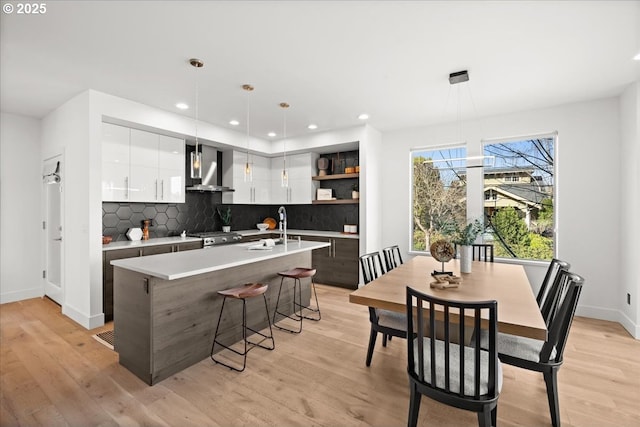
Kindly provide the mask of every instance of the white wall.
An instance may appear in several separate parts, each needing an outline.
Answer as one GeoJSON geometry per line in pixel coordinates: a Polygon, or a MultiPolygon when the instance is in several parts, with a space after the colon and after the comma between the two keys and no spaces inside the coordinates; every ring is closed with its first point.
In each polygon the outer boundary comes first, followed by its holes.
{"type": "Polygon", "coordinates": [[[623,315],[622,323],[636,338],[640,338],[640,270],[637,263],[640,258],[640,248],[637,244],[640,240],[640,228],[638,224],[640,216],[640,83],[635,83],[625,90],[620,99],[621,145],[621,154],[620,172],[622,203],[620,214],[621,237],[620,242],[622,294],[617,302],[623,315]],[[627,304],[626,297],[627,292],[631,297],[631,305],[627,304]]]}
{"type": "MultiPolygon", "coordinates": [[[[558,217],[557,256],[571,263],[574,271],[586,279],[577,314],[621,322],[620,301],[626,293],[620,281],[621,261],[619,211],[622,202],[620,194],[620,173],[621,143],[618,98],[605,99],[495,117],[464,123],[463,138],[467,141],[469,154],[481,152],[481,140],[558,132],[556,185],[558,197],[556,207],[558,217]]],[[[384,226],[382,230],[383,242],[390,242],[409,233],[410,227],[410,173],[409,149],[456,142],[461,133],[455,124],[383,133],[383,143],[385,178],[382,183],[384,226]]],[[[540,278],[546,266],[526,266],[529,277],[540,278]]],[[[637,283],[633,294],[638,294],[637,283]]]]}
{"type": "MultiPolygon", "coordinates": [[[[104,324],[102,310],[92,311],[91,301],[97,277],[95,270],[97,266],[94,247],[101,244],[101,231],[94,235],[96,228],[89,215],[91,207],[89,202],[91,194],[96,192],[90,177],[96,174],[90,161],[90,147],[89,92],[84,92],[70,100],[46,116],[42,121],[42,159],[64,153],[64,174],[62,178],[64,211],[65,215],[63,222],[63,295],[62,312],[83,326],[90,329],[104,324]]],[[[100,189],[98,180],[98,195],[100,189]]]]}
{"type": "Polygon", "coordinates": [[[39,244],[41,237],[41,195],[42,183],[41,179],[40,134],[40,120],[17,115],[2,113],[0,119],[0,296],[0,303],[5,303],[42,296],[43,290],[39,244]]]}

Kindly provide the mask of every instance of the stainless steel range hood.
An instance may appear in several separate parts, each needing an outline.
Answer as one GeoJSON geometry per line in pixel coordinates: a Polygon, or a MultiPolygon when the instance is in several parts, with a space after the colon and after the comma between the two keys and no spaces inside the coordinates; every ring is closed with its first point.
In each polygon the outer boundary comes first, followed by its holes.
{"type": "MultiPolygon", "coordinates": [[[[221,156],[218,155],[218,151],[213,147],[202,145],[198,147],[202,154],[202,174],[203,178],[201,183],[194,183],[193,185],[186,187],[186,191],[211,192],[232,192],[236,190],[221,185],[221,168],[218,167],[221,156]]],[[[189,163],[190,153],[187,153],[187,164],[189,163]]],[[[187,169],[187,176],[189,175],[189,171],[187,169]]]]}

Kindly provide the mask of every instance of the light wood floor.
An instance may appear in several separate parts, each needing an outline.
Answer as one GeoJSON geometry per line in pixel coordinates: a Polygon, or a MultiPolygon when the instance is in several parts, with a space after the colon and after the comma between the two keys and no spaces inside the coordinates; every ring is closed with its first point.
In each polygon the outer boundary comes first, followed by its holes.
{"type": "MultiPolygon", "coordinates": [[[[247,369],[244,373],[235,373],[207,359],[151,387],[119,365],[117,354],[94,340],[91,336],[105,328],[88,331],[61,315],[59,307],[46,299],[34,299],[0,306],[0,425],[5,426],[262,426],[406,426],[408,403],[408,384],[406,370],[406,342],[396,338],[384,349],[379,340],[370,369],[364,363],[369,330],[367,308],[348,303],[348,291],[327,286],[317,286],[323,317],[321,323],[305,322],[303,333],[297,336],[275,330],[277,349],[271,352],[256,348],[250,352],[247,369]]],[[[565,362],[559,374],[561,415],[564,426],[640,426],[640,341],[633,340],[619,324],[576,317],[565,355],[565,362]]],[[[541,375],[505,366],[503,388],[498,405],[498,419],[501,426],[550,426],[544,383],[541,375]]],[[[441,426],[474,426],[478,423],[475,414],[448,407],[423,398],[420,414],[420,425],[441,426]]]]}

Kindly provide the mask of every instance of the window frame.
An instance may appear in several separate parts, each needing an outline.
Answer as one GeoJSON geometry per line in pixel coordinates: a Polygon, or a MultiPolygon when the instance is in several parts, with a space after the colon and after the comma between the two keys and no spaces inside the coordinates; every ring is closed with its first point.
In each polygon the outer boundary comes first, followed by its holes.
{"type": "MultiPolygon", "coordinates": [[[[484,155],[485,146],[493,144],[506,143],[531,140],[536,139],[553,139],[553,189],[552,193],[553,197],[553,206],[554,210],[553,215],[553,253],[552,257],[557,258],[558,256],[559,243],[558,221],[560,209],[560,204],[558,196],[558,147],[559,139],[557,131],[547,132],[548,133],[533,134],[509,137],[505,137],[486,139],[481,139],[481,151],[484,155]]],[[[515,258],[495,257],[496,262],[509,263],[521,265],[548,265],[549,260],[515,258]]],[[[480,197],[482,197],[483,214],[484,216],[484,178],[480,183],[481,188],[480,193],[480,197]]],[[[484,166],[481,173],[484,177],[484,166]]],[[[470,191],[468,186],[467,190],[470,191]]]]}
{"type": "MultiPolygon", "coordinates": [[[[535,139],[553,139],[553,188],[552,192],[553,198],[553,257],[557,258],[559,251],[559,214],[561,210],[561,202],[558,196],[560,178],[558,174],[559,166],[558,148],[560,139],[556,130],[537,134],[480,139],[480,151],[484,157],[485,145],[523,141],[535,139]]],[[[413,219],[414,189],[413,154],[418,151],[434,151],[446,149],[463,148],[468,159],[470,150],[468,142],[459,142],[429,146],[411,147],[408,154],[409,174],[409,226],[408,241],[409,255],[431,255],[427,247],[425,251],[413,250],[413,231],[414,223],[413,219]]],[[[474,186],[467,184],[466,195],[467,200],[473,197],[479,198],[482,209],[481,215],[484,216],[484,175],[485,167],[481,166],[483,179],[474,186]]],[[[544,260],[517,258],[507,258],[499,257],[494,261],[509,264],[539,266],[548,265],[549,260],[544,260]]],[[[467,209],[467,220],[469,220],[469,213],[467,209]]],[[[466,169],[471,169],[467,164],[466,169]]]]}
{"type": "MultiPolygon", "coordinates": [[[[431,255],[428,247],[423,251],[414,249],[413,244],[414,238],[413,234],[414,218],[413,212],[414,198],[414,184],[413,161],[413,154],[417,152],[431,152],[440,150],[463,149],[465,154],[465,159],[469,157],[469,150],[468,145],[465,141],[456,142],[431,146],[411,147],[409,150],[409,178],[410,182],[409,189],[409,215],[408,252],[411,255],[431,255]]],[[[466,199],[468,199],[469,191],[468,183],[466,183],[466,199]]],[[[468,167],[465,164],[465,171],[468,167]]],[[[465,210],[467,209],[465,200],[465,210]]],[[[453,158],[457,160],[458,158],[453,158]]]]}

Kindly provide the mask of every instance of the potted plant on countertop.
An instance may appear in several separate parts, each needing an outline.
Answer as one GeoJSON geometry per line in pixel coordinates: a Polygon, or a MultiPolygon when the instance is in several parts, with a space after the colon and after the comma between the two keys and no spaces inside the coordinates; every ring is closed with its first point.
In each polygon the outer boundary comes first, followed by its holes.
{"type": "Polygon", "coordinates": [[[354,183],[352,187],[352,199],[359,199],[359,185],[358,183],[354,183]]]}
{"type": "Polygon", "coordinates": [[[231,208],[227,207],[226,211],[224,211],[219,208],[217,208],[218,215],[219,215],[222,222],[222,231],[225,232],[230,232],[231,230],[231,208]]]}
{"type": "Polygon", "coordinates": [[[472,245],[475,241],[477,237],[484,229],[483,224],[477,219],[468,223],[462,229],[458,223],[448,223],[443,228],[444,234],[450,236],[451,241],[459,247],[460,253],[460,273],[471,273],[472,257],[472,245]]]}

